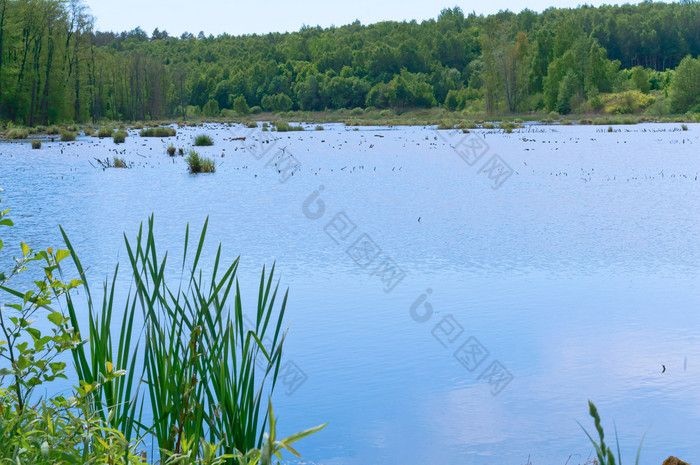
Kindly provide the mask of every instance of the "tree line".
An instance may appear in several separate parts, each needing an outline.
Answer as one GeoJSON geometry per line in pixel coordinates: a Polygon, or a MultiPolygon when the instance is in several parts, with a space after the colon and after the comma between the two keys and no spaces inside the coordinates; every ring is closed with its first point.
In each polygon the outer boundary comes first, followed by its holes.
{"type": "Polygon", "coordinates": [[[597,111],[606,102],[605,95],[633,91],[632,97],[645,101],[643,95],[655,95],[661,112],[700,111],[700,62],[696,58],[700,52],[700,4],[693,0],[670,4],[647,1],[637,5],[545,9],[541,14],[526,9],[518,14],[507,11],[487,16],[465,13],[459,8],[444,9],[437,18],[421,22],[384,22],[364,26],[357,21],[344,27],[304,27],[298,32],[240,36],[185,33],[176,38],[156,28],[150,35],[140,29],[119,33],[94,30],[94,19],[81,0],[0,0],[0,118],[28,125],[66,121],[167,119],[267,111],[316,111],[346,108],[428,108],[438,106],[474,113],[553,111],[561,113],[597,111]]]}

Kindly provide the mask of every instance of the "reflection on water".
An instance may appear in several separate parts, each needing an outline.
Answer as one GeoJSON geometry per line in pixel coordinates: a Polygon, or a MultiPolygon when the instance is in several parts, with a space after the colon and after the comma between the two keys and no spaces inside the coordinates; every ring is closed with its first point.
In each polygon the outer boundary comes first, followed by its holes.
{"type": "MultiPolygon", "coordinates": [[[[587,399],[595,401],[609,431],[616,420],[623,456],[633,457],[641,435],[648,431],[643,450],[643,463],[659,463],[672,453],[692,463],[699,461],[695,433],[700,427],[700,347],[698,343],[700,288],[699,125],[681,133],[676,125],[623,126],[612,134],[592,126],[562,127],[537,126],[511,134],[437,132],[430,128],[348,128],[327,124],[324,132],[265,133],[234,126],[210,125],[205,128],[216,144],[199,152],[217,158],[217,174],[189,176],[182,157],[168,158],[164,149],[172,141],[133,136],[118,147],[109,140],[83,138],[74,143],[44,143],[42,150],[30,150],[29,143],[0,145],[0,179],[4,206],[11,207],[17,227],[3,237],[7,248],[21,239],[36,247],[60,244],[59,223],[65,228],[95,280],[104,279],[118,259],[124,262],[123,233],[135,236],[139,224],[154,211],[160,247],[179,251],[188,220],[197,229],[210,216],[209,243],[222,242],[227,260],[241,255],[241,286],[252,300],[261,265],[276,262],[284,286],[291,287],[286,357],[291,363],[275,402],[283,433],[330,421],[330,427],[299,446],[303,456],[314,462],[331,464],[398,463],[526,463],[565,463],[584,463],[592,450],[575,419],[589,426],[587,399]],[[514,172],[497,190],[489,177],[458,154],[462,136],[479,137],[489,149],[483,161],[497,154],[514,172]],[[93,159],[119,155],[135,165],[130,170],[99,170],[93,159]],[[513,377],[501,390],[485,370],[496,363],[513,377]]],[[[186,147],[203,128],[180,129],[175,145],[186,147]]]]}

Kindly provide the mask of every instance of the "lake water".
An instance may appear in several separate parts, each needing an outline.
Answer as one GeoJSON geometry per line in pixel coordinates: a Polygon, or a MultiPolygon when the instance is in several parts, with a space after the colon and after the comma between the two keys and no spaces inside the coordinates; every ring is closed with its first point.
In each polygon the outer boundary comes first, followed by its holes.
{"type": "Polygon", "coordinates": [[[243,291],[253,300],[261,266],[275,262],[283,286],[290,288],[285,374],[273,401],[283,435],[328,421],[328,428],[298,445],[308,464],[526,464],[582,464],[595,455],[577,420],[593,432],[587,399],[597,404],[610,441],[615,420],[625,462],[632,462],[640,439],[646,433],[641,463],[659,464],[671,454],[693,463],[700,462],[700,197],[700,125],[650,124],[614,127],[615,133],[597,126],[534,126],[507,134],[476,130],[468,134],[425,127],[379,128],[326,125],[324,131],[268,133],[236,126],[213,125],[178,130],[177,139],[142,139],[132,132],[125,145],[81,136],[75,143],[45,142],[42,150],[31,150],[27,142],[0,144],[0,184],[4,208],[10,207],[17,227],[2,231],[7,251],[17,252],[20,238],[36,248],[60,245],[59,223],[65,228],[94,280],[102,280],[119,260],[126,265],[123,232],[134,238],[140,223],[154,211],[160,249],[179,250],[188,220],[196,230],[209,215],[208,251],[221,241],[226,259],[241,256],[240,278],[243,291]],[[217,159],[216,174],[189,176],[183,157],[168,158],[165,145],[187,146],[203,131],[212,136],[216,145],[198,151],[217,159]],[[134,165],[129,169],[100,169],[95,160],[118,155],[134,165]]]}

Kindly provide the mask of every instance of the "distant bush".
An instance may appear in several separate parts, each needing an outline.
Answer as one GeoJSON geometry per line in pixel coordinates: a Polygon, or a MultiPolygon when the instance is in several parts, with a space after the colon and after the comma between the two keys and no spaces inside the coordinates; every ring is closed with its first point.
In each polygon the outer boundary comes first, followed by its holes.
{"type": "Polygon", "coordinates": [[[442,122],[438,125],[437,129],[440,130],[445,130],[454,129],[454,126],[455,125],[444,122],[442,122]]]}
{"type": "Polygon", "coordinates": [[[75,141],[76,139],[76,134],[73,132],[67,131],[65,131],[61,133],[61,140],[62,142],[66,142],[75,141]]]}
{"type": "Polygon", "coordinates": [[[97,135],[97,137],[102,138],[112,137],[113,133],[113,129],[111,128],[106,127],[102,127],[98,130],[97,135]]]}
{"type": "Polygon", "coordinates": [[[127,132],[120,130],[113,134],[113,139],[115,144],[117,144],[124,143],[127,136],[127,132]]]}
{"type": "Polygon", "coordinates": [[[10,139],[25,139],[27,138],[29,134],[27,130],[22,128],[11,128],[7,133],[7,138],[10,139]]]}
{"type": "Polygon", "coordinates": [[[167,150],[168,155],[172,157],[173,156],[175,156],[176,152],[176,147],[172,146],[167,147],[166,152],[167,150]]]}
{"type": "Polygon", "coordinates": [[[263,110],[262,109],[260,106],[253,106],[252,108],[251,106],[250,113],[253,114],[258,114],[262,113],[263,110]]]}
{"type": "Polygon", "coordinates": [[[275,126],[278,132],[302,131],[304,130],[302,126],[291,126],[288,122],[280,121],[275,123],[275,126]]]}
{"type": "Polygon", "coordinates": [[[132,126],[132,129],[139,130],[143,129],[144,127],[145,126],[141,123],[137,123],[132,126]]]}
{"type": "Polygon", "coordinates": [[[495,129],[495,125],[492,123],[483,123],[482,126],[483,129],[495,129]]]}
{"type": "Polygon", "coordinates": [[[216,117],[220,115],[219,105],[217,101],[212,99],[207,102],[202,109],[202,113],[206,116],[211,117],[216,117]]]}
{"type": "Polygon", "coordinates": [[[213,173],[216,171],[216,167],[214,161],[208,158],[200,156],[196,151],[190,149],[188,156],[186,160],[188,164],[190,174],[203,173],[213,173]]]}
{"type": "Polygon", "coordinates": [[[350,115],[353,116],[360,116],[364,114],[364,110],[358,106],[350,111],[350,115]]]}
{"type": "Polygon", "coordinates": [[[254,129],[258,127],[258,126],[257,122],[248,122],[247,124],[246,122],[246,127],[252,129],[254,129]]]}
{"type": "Polygon", "coordinates": [[[234,99],[233,104],[233,110],[237,113],[242,115],[246,115],[250,113],[250,109],[244,96],[240,95],[234,99]]]}
{"type": "Polygon", "coordinates": [[[176,135],[176,130],[172,128],[166,127],[159,127],[155,128],[142,129],[139,133],[141,137],[172,137],[176,135]]]}
{"type": "Polygon", "coordinates": [[[682,131],[686,131],[688,130],[688,126],[686,124],[682,124],[681,127],[682,131]]]}
{"type": "Polygon", "coordinates": [[[645,94],[637,90],[630,90],[622,93],[606,94],[600,96],[603,106],[605,112],[611,114],[629,114],[644,109],[653,104],[656,100],[654,96],[645,94]]]}
{"type": "Polygon", "coordinates": [[[56,135],[60,134],[60,130],[58,126],[52,125],[47,130],[47,134],[52,135],[56,135]]]}
{"type": "Polygon", "coordinates": [[[317,125],[315,128],[316,131],[323,131],[324,129],[325,128],[321,125],[317,125]]]}
{"type": "Polygon", "coordinates": [[[266,95],[262,97],[261,103],[263,108],[268,111],[288,111],[292,109],[293,103],[290,97],[282,93],[274,95],[266,95]]]}
{"type": "Polygon", "coordinates": [[[210,136],[209,136],[205,134],[201,134],[195,137],[194,145],[197,146],[210,146],[214,145],[213,141],[210,136]]]}
{"type": "Polygon", "coordinates": [[[32,149],[41,149],[42,144],[40,140],[33,140],[31,143],[32,149]]]}

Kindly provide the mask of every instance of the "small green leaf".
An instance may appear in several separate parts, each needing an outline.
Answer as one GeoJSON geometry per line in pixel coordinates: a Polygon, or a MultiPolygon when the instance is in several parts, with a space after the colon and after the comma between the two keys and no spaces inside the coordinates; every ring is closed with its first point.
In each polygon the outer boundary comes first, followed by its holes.
{"type": "Polygon", "coordinates": [[[8,218],[3,218],[5,219],[0,220],[0,226],[14,226],[14,224],[12,220],[8,218]]]}
{"type": "Polygon", "coordinates": [[[70,256],[70,252],[67,250],[63,250],[59,249],[56,253],[56,262],[59,262],[66,258],[70,256]]]}
{"type": "Polygon", "coordinates": [[[29,254],[30,250],[29,246],[26,244],[22,242],[21,245],[22,252],[24,257],[25,257],[29,254]]]}
{"type": "Polygon", "coordinates": [[[64,319],[63,315],[59,312],[53,312],[48,315],[48,319],[54,324],[58,326],[59,325],[63,324],[64,319]]]}

